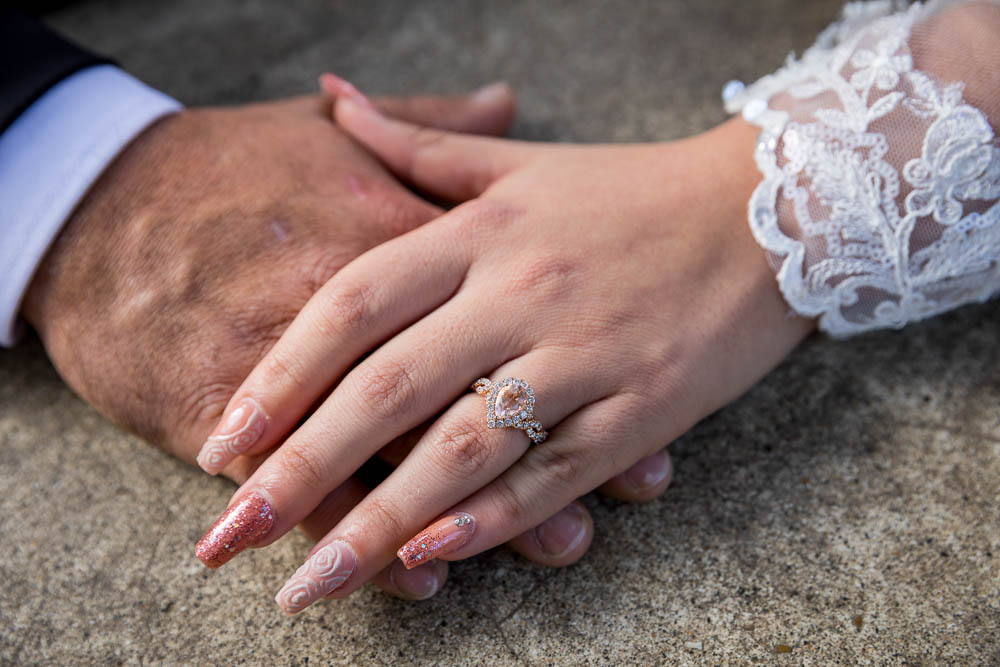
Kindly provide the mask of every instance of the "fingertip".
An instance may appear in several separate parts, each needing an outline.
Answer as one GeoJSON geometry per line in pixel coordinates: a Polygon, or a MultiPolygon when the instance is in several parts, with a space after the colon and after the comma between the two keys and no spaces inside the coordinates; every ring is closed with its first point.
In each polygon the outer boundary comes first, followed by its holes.
{"type": "Polygon", "coordinates": [[[448,564],[443,561],[433,561],[408,570],[401,561],[397,560],[374,577],[374,583],[386,593],[401,599],[415,601],[421,601],[433,597],[443,586],[447,579],[448,571],[448,564]]]}
{"type": "Polygon", "coordinates": [[[575,501],[538,526],[512,539],[508,544],[513,550],[532,561],[549,567],[564,567],[576,562],[588,551],[594,536],[593,520],[588,510],[578,501],[575,501]]]}
{"type": "Polygon", "coordinates": [[[369,109],[376,110],[375,104],[359,89],[355,85],[344,79],[332,73],[324,73],[319,78],[319,85],[325,96],[333,100],[344,98],[351,99],[361,106],[369,109]]]}
{"type": "Polygon", "coordinates": [[[609,480],[598,489],[601,494],[628,502],[638,503],[649,502],[661,496],[669,486],[672,480],[673,470],[672,460],[666,449],[644,458],[622,473],[609,480]]]}
{"type": "Polygon", "coordinates": [[[318,82],[321,92],[329,98],[334,100],[337,96],[337,89],[340,78],[331,73],[323,73],[318,78],[318,82]]]}
{"type": "Polygon", "coordinates": [[[508,83],[503,81],[499,81],[487,85],[472,93],[469,98],[472,108],[472,116],[466,122],[466,127],[460,128],[465,131],[490,135],[504,135],[509,128],[516,113],[516,104],[514,91],[508,83]]]}

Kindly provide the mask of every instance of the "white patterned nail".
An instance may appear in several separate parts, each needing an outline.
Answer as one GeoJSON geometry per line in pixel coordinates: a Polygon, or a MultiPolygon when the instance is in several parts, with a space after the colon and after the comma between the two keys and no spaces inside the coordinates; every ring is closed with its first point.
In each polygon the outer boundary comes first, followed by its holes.
{"type": "Polygon", "coordinates": [[[230,462],[250,449],[260,438],[266,425],[267,417],[259,403],[251,397],[242,398],[235,408],[224,417],[216,433],[209,437],[202,447],[197,459],[200,468],[211,474],[216,474],[230,462]]]}
{"type": "Polygon", "coordinates": [[[322,547],[306,561],[284,585],[275,598],[276,602],[286,613],[293,614],[298,613],[316,601],[341,587],[354,572],[357,562],[357,557],[352,547],[347,542],[338,540],[322,547]]]}

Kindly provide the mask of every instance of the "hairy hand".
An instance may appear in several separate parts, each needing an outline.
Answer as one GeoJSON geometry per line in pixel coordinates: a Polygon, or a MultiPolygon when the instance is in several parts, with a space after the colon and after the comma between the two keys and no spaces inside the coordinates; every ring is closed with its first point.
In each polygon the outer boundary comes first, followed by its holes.
{"type": "MultiPolygon", "coordinates": [[[[374,246],[430,220],[442,212],[402,187],[378,162],[329,121],[330,104],[317,95],[293,100],[226,109],[191,109],[163,119],[143,133],[110,166],[73,215],[37,273],[26,298],[25,313],[42,338],[56,368],[72,388],[114,422],[191,462],[235,389],[276,340],[309,297],[347,262],[374,246]]],[[[416,98],[382,101],[383,110],[401,117],[469,131],[502,133],[513,115],[510,90],[495,88],[479,98],[416,98]]],[[[322,535],[368,491],[354,478],[330,494],[302,526],[313,536],[322,535]]],[[[234,460],[224,473],[240,483],[266,458],[267,452],[234,460]]],[[[413,581],[436,589],[444,578],[441,568],[413,581]]],[[[380,582],[392,591],[408,594],[382,574],[380,582]]]]}

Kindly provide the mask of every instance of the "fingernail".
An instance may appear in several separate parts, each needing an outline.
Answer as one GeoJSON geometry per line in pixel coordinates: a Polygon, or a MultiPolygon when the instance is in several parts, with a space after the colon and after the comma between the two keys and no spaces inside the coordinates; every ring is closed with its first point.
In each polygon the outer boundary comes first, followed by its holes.
{"type": "Polygon", "coordinates": [[[293,614],[298,613],[318,600],[338,589],[351,577],[357,565],[357,556],[350,544],[341,540],[337,540],[319,549],[289,578],[275,597],[275,601],[286,613],[293,614]]]}
{"type": "Polygon", "coordinates": [[[643,491],[658,486],[671,474],[671,460],[667,451],[663,450],[653,455],[642,459],[626,471],[625,478],[634,486],[637,491],[643,491]]]}
{"type": "Polygon", "coordinates": [[[535,537],[543,552],[551,556],[561,556],[577,546],[584,538],[587,532],[582,510],[576,504],[571,504],[535,528],[535,537]]]}
{"type": "Polygon", "coordinates": [[[423,600],[432,597],[439,590],[440,582],[437,570],[432,563],[411,569],[407,569],[401,561],[395,561],[390,569],[389,576],[390,581],[398,590],[402,594],[414,600],[423,600]]]}
{"type": "Polygon", "coordinates": [[[216,474],[236,457],[246,452],[258,441],[264,430],[268,419],[259,403],[251,397],[245,397],[239,401],[233,409],[223,417],[214,434],[209,437],[198,454],[197,461],[200,467],[211,474],[216,474]]]}
{"type": "Polygon", "coordinates": [[[472,93],[471,99],[474,104],[491,105],[510,96],[510,88],[508,84],[504,82],[495,82],[485,86],[472,93]]]}
{"type": "Polygon", "coordinates": [[[209,568],[216,568],[226,563],[246,548],[260,543],[273,527],[275,522],[274,512],[269,502],[262,496],[256,493],[252,493],[228,509],[198,543],[195,550],[198,558],[209,568]]]}
{"type": "Polygon", "coordinates": [[[320,78],[320,84],[326,94],[334,98],[345,97],[350,99],[362,106],[377,111],[376,107],[370,99],[356,87],[348,81],[331,73],[325,73],[320,78]]]}
{"type": "Polygon", "coordinates": [[[475,521],[471,514],[460,512],[448,516],[431,525],[398,550],[397,555],[407,569],[411,569],[429,561],[453,552],[466,544],[471,538],[475,529],[475,521]]]}

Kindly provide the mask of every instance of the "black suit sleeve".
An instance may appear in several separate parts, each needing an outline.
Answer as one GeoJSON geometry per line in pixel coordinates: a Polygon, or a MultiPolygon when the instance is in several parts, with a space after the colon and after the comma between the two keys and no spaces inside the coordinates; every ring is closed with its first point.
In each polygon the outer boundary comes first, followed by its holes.
{"type": "Polygon", "coordinates": [[[92,65],[107,63],[107,59],[84,50],[60,37],[38,22],[6,9],[0,9],[0,132],[4,131],[20,114],[51,87],[74,72],[92,65]]]}

